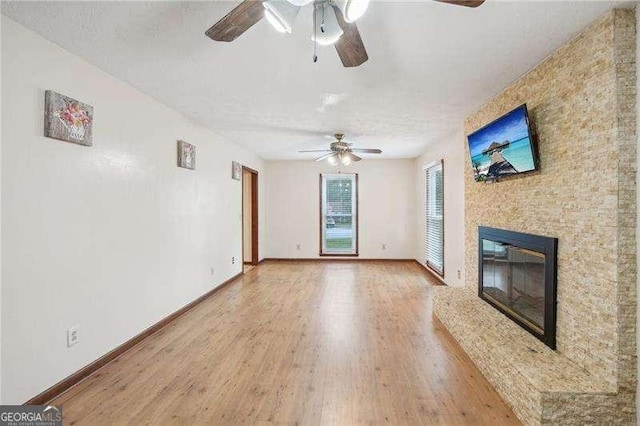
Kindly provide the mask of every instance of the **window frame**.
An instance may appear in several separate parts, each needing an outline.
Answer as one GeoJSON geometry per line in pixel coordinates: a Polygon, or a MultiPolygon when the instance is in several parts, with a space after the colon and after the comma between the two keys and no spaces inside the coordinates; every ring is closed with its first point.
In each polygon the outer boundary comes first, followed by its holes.
{"type": "Polygon", "coordinates": [[[424,178],[424,212],[425,224],[424,255],[424,264],[427,269],[438,277],[443,280],[445,275],[445,172],[444,159],[439,159],[441,160],[434,161],[423,166],[424,178]],[[441,249],[442,265],[442,270],[435,269],[437,268],[429,262],[429,250],[428,246],[429,236],[428,230],[429,226],[428,197],[429,197],[428,178],[429,170],[440,165],[442,176],[441,182],[442,181],[442,232],[442,245],[441,249]]]}
{"type": "Polygon", "coordinates": [[[358,173],[320,173],[319,176],[319,250],[319,256],[324,257],[359,257],[359,178],[358,173]],[[352,175],[353,177],[355,192],[355,199],[353,202],[355,209],[355,214],[351,214],[355,221],[354,232],[355,230],[355,249],[353,253],[340,253],[324,252],[323,247],[323,176],[330,175],[352,175]]]}

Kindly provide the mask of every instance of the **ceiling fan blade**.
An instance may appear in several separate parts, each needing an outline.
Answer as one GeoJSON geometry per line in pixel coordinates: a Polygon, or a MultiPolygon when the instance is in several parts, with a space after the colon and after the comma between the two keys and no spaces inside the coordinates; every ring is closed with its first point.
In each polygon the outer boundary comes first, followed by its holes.
{"type": "Polygon", "coordinates": [[[298,153],[302,153],[317,152],[333,152],[332,150],[328,150],[324,149],[326,150],[302,150],[298,151],[298,153]]]}
{"type": "Polygon", "coordinates": [[[320,157],[316,158],[315,161],[319,162],[332,156],[336,154],[333,151],[329,153],[320,157]]]}
{"type": "Polygon", "coordinates": [[[379,149],[370,149],[358,148],[354,148],[350,150],[353,152],[366,153],[368,153],[379,154],[383,152],[379,149]]]}
{"type": "Polygon", "coordinates": [[[484,3],[485,0],[434,0],[436,1],[449,4],[463,6],[474,8],[479,6],[484,3]]]}
{"type": "Polygon", "coordinates": [[[339,7],[333,6],[339,25],[343,31],[342,35],[335,44],[336,50],[342,62],[345,67],[356,67],[362,64],[368,60],[368,55],[363,43],[358,29],[355,23],[347,23],[345,20],[339,7]]]}
{"type": "Polygon", "coordinates": [[[264,17],[264,9],[262,5],[262,0],[245,0],[205,32],[207,36],[216,41],[231,42],[241,35],[264,17]]]}
{"type": "Polygon", "coordinates": [[[354,154],[352,153],[354,152],[349,152],[350,158],[351,156],[352,161],[360,161],[362,158],[354,154]]]}

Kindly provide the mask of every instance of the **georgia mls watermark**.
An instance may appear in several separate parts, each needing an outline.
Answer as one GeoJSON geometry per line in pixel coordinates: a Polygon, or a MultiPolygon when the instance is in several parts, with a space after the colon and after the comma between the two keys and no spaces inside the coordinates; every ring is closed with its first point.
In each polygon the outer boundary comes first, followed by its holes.
{"type": "Polygon", "coordinates": [[[0,405],[0,426],[62,426],[62,406],[28,405],[0,405]]]}

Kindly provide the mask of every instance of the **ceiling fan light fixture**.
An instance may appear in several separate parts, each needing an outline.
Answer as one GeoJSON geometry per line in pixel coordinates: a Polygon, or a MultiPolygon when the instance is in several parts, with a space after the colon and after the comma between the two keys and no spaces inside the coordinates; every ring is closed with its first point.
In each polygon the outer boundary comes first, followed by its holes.
{"type": "Polygon", "coordinates": [[[301,8],[287,1],[281,0],[270,0],[262,3],[265,10],[265,16],[267,20],[278,32],[285,33],[292,33],[292,25],[300,9],[301,8]]]}
{"type": "MultiPolygon", "coordinates": [[[[299,150],[298,153],[317,153],[319,152],[326,153],[314,159],[314,161],[318,162],[326,160],[332,165],[342,164],[342,165],[347,166],[355,162],[359,162],[363,159],[354,153],[353,151],[371,154],[380,154],[383,152],[379,149],[365,148],[351,148],[352,143],[346,142],[343,139],[345,134],[337,133],[334,136],[336,140],[330,143],[329,149],[323,150],[299,150]]],[[[346,185],[349,186],[348,182],[346,185]]]]}
{"type": "Polygon", "coordinates": [[[313,1],[314,0],[286,0],[293,5],[300,7],[305,6],[313,1]]]}
{"type": "Polygon", "coordinates": [[[320,3],[315,6],[316,19],[315,20],[316,26],[311,36],[311,40],[316,42],[320,45],[327,46],[335,44],[343,34],[343,30],[338,23],[335,10],[331,7],[329,3],[320,3]]]}
{"type": "Polygon", "coordinates": [[[344,166],[348,166],[352,163],[352,159],[349,153],[344,153],[341,157],[341,162],[344,166]]]}
{"type": "Polygon", "coordinates": [[[364,15],[367,9],[369,4],[369,0],[339,0],[337,3],[341,10],[344,18],[347,23],[351,23],[354,22],[364,15]]]}
{"type": "Polygon", "coordinates": [[[267,20],[278,32],[282,33],[286,33],[287,31],[286,27],[285,26],[275,15],[271,10],[265,8],[265,16],[267,20]]]}

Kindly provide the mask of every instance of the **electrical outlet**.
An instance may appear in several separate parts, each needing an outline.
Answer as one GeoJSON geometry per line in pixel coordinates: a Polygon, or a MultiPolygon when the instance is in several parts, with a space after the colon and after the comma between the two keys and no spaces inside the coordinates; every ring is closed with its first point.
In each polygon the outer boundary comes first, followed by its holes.
{"type": "Polygon", "coordinates": [[[67,347],[71,347],[78,343],[79,341],[79,325],[77,325],[70,327],[67,331],[67,347]]]}
{"type": "Polygon", "coordinates": [[[232,265],[235,264],[235,256],[233,256],[231,260],[232,265]]]}
{"type": "Polygon", "coordinates": [[[461,271],[459,270],[457,270],[457,278],[460,279],[461,279],[461,271]]]}
{"type": "Polygon", "coordinates": [[[214,275],[215,272],[214,267],[211,267],[210,270],[210,274],[213,275],[214,275]]]}
{"type": "Polygon", "coordinates": [[[382,244],[382,250],[386,250],[386,244],[382,244]]]}
{"type": "Polygon", "coordinates": [[[297,244],[296,247],[297,250],[300,250],[301,249],[301,245],[299,244],[297,244]]]}

